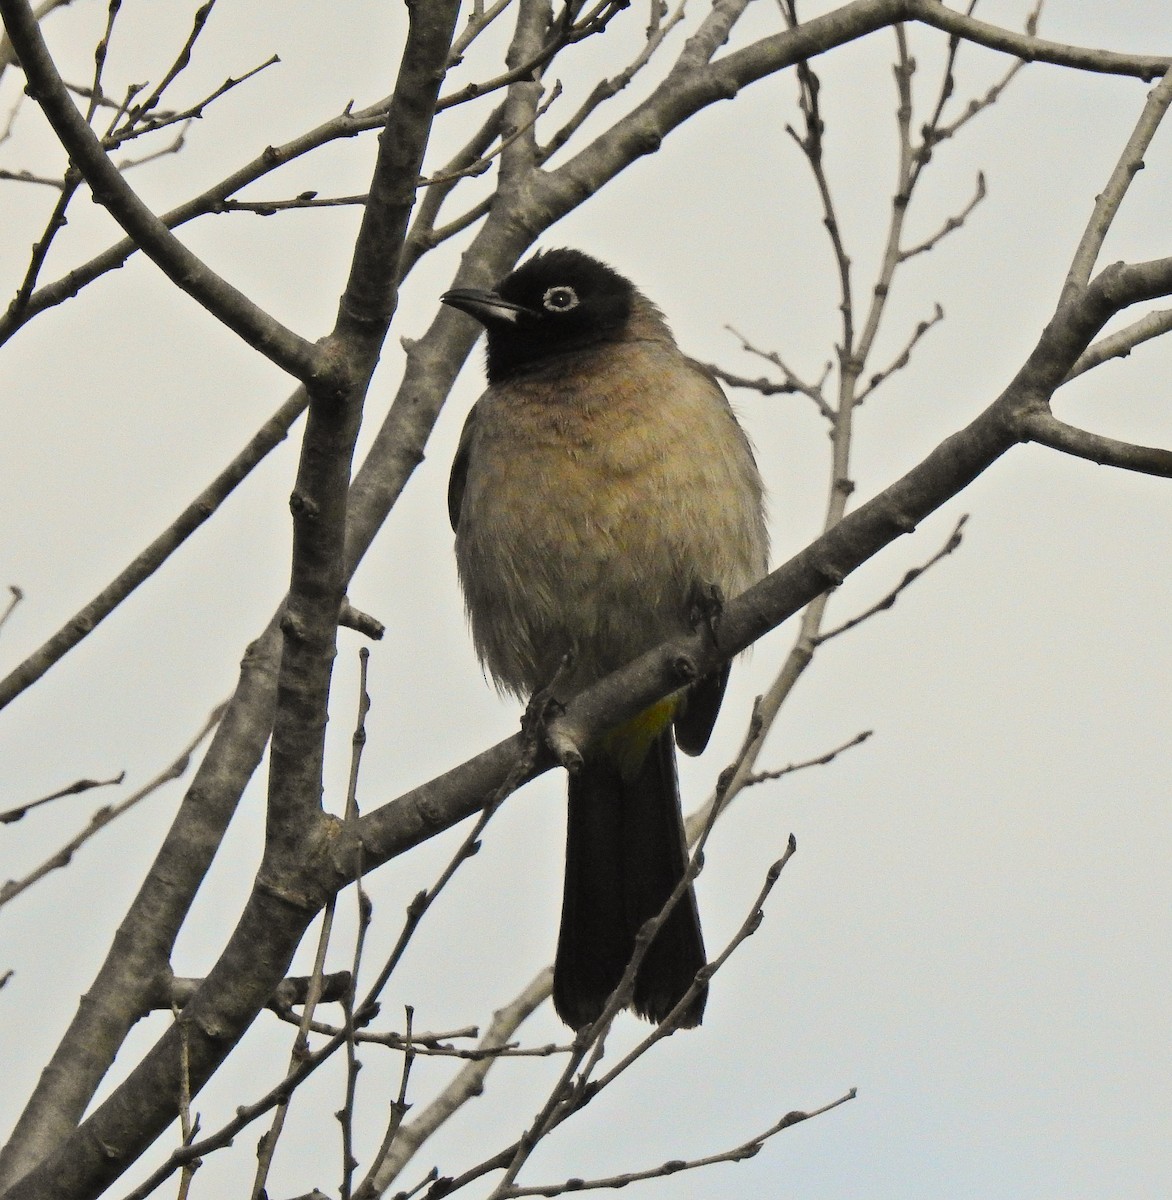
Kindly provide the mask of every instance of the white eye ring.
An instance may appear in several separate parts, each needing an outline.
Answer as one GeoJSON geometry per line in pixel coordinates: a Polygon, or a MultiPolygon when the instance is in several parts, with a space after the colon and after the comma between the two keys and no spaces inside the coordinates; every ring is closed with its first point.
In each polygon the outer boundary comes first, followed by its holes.
{"type": "Polygon", "coordinates": [[[567,312],[577,307],[580,302],[575,290],[567,285],[559,285],[550,288],[543,294],[543,306],[548,312],[561,313],[567,312]]]}

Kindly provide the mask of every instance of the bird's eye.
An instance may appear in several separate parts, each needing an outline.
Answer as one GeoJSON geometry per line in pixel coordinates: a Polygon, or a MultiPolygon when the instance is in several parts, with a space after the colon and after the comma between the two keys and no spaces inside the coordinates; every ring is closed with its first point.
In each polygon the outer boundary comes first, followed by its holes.
{"type": "Polygon", "coordinates": [[[549,288],[543,295],[543,306],[548,312],[561,313],[567,312],[578,306],[579,299],[574,289],[569,286],[562,285],[549,288]]]}

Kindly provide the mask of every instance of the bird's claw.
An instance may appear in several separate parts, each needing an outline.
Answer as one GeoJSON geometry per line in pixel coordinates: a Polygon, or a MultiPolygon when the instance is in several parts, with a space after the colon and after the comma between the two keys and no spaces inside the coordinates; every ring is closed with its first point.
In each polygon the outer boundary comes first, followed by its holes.
{"type": "Polygon", "coordinates": [[[707,631],[714,645],[718,645],[719,624],[725,605],[725,598],[723,590],[717,582],[697,585],[694,589],[692,598],[691,619],[694,627],[703,626],[707,631]]]}

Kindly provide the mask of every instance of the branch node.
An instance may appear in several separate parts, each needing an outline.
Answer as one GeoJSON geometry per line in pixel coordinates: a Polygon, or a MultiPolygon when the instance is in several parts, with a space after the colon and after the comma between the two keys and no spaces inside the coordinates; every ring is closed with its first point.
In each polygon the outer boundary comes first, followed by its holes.
{"type": "Polygon", "coordinates": [[[316,502],[305,492],[296,488],[290,495],[289,506],[294,517],[315,520],[320,514],[320,509],[316,502]]]}

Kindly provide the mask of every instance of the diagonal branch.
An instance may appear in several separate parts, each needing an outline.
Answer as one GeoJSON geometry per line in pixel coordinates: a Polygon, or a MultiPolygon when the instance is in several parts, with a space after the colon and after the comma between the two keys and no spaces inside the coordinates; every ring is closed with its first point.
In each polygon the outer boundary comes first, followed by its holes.
{"type": "Polygon", "coordinates": [[[1039,410],[1023,415],[1019,423],[1025,439],[1099,464],[1166,478],[1172,478],[1172,450],[1137,445],[1089,432],[1063,422],[1047,411],[1039,410]]]}
{"type": "Polygon", "coordinates": [[[1106,235],[1135,176],[1144,167],[1143,156],[1172,101],[1172,68],[1169,68],[1161,81],[1150,93],[1140,117],[1106,185],[1096,199],[1094,210],[1074,256],[1064,287],[1064,296],[1086,286],[1101,251],[1106,235]]]}
{"type": "Polygon", "coordinates": [[[1071,369],[1064,382],[1068,382],[1111,359],[1127,357],[1138,345],[1172,331],[1172,309],[1163,309],[1150,312],[1143,317],[1119,330],[1097,341],[1081,356],[1071,369]]]}
{"type": "MultiPolygon", "coordinates": [[[[829,589],[838,586],[847,575],[950,500],[1016,444],[1032,437],[1029,414],[1058,387],[1074,362],[1107,320],[1129,305],[1172,293],[1172,259],[1107,268],[1076,301],[1063,304],[1041,335],[1033,351],[1002,395],[966,427],[949,437],[906,475],[848,514],[804,550],[724,608],[717,646],[705,630],[657,648],[576,697],[556,723],[564,740],[581,748],[602,732],[624,722],[688,680],[710,672],[829,589]]],[[[516,761],[524,742],[519,734],[363,817],[353,835],[360,839],[369,867],[385,862],[476,811],[516,761]]],[[[338,887],[344,885],[347,849],[345,834],[333,850],[338,887]]],[[[535,774],[553,765],[548,756],[536,765],[535,774]]]]}
{"type": "MultiPolygon", "coordinates": [[[[22,878],[5,882],[0,888],[0,906],[4,905],[55,870],[67,867],[74,855],[82,846],[104,828],[169,782],[180,777],[187,771],[192,755],[219,722],[224,706],[220,704],[210,715],[198,733],[176,758],[152,779],[118,803],[104,806],[93,813],[85,826],[38,866],[22,878]]],[[[56,796],[84,790],[77,784],[56,796]]],[[[24,812],[28,809],[55,797],[47,797],[24,807],[24,812]]],[[[0,814],[0,819],[8,817],[12,810],[5,814],[0,814]]],[[[99,786],[89,781],[84,781],[91,786],[99,786]]]]}
{"type": "Polygon", "coordinates": [[[948,235],[960,229],[976,207],[988,195],[984,173],[979,171],[973,196],[961,210],[948,218],[933,234],[916,245],[899,251],[899,259],[901,263],[920,254],[931,250],[948,235]]]}
{"type": "Polygon", "coordinates": [[[526,1018],[549,997],[552,984],[552,971],[547,966],[514,999],[495,1013],[477,1048],[486,1052],[482,1057],[467,1063],[440,1094],[412,1120],[401,1125],[387,1153],[375,1164],[356,1193],[356,1200],[367,1200],[385,1192],[426,1140],[464,1104],[482,1093],[486,1076],[498,1059],[490,1051],[505,1045],[526,1018]]]}
{"type": "Polygon", "coordinates": [[[874,616],[893,607],[900,595],[923,574],[960,547],[963,537],[963,529],[968,520],[968,514],[963,514],[945,543],[939,550],[920,566],[909,569],[897,585],[880,600],[852,618],[829,630],[821,632],[813,640],[817,646],[845,633],[874,616]]]}
{"type": "Polygon", "coordinates": [[[307,401],[304,389],[298,388],[257,432],[230,464],[186,507],[180,515],[110,583],[43,644],[0,681],[0,710],[29,687],[79,643],[141,584],[151,577],[186,540],[212,516],[231,493],[287,434],[289,429],[304,409],[307,401]]]}
{"type": "Polygon", "coordinates": [[[112,163],[95,134],[75,106],[53,62],[27,0],[0,0],[0,12],[26,75],[28,91],[41,106],[75,166],[83,173],[95,198],[172,281],[242,339],[292,376],[306,383],[322,372],[325,364],[317,347],[281,324],[209,268],[200,258],[184,246],[143,202],[112,163]]]}
{"type": "Polygon", "coordinates": [[[670,1160],[657,1167],[604,1178],[585,1180],[577,1178],[566,1180],[560,1184],[547,1184],[522,1187],[514,1186],[502,1191],[501,1195],[510,1199],[531,1196],[551,1197],[592,1190],[624,1188],[631,1183],[669,1176],[724,1162],[737,1162],[755,1156],[764,1146],[767,1141],[786,1129],[835,1109],[855,1098],[857,1091],[853,1088],[841,1097],[810,1111],[795,1110],[786,1114],[770,1127],[741,1144],[727,1150],[688,1160],[670,1160]]]}

